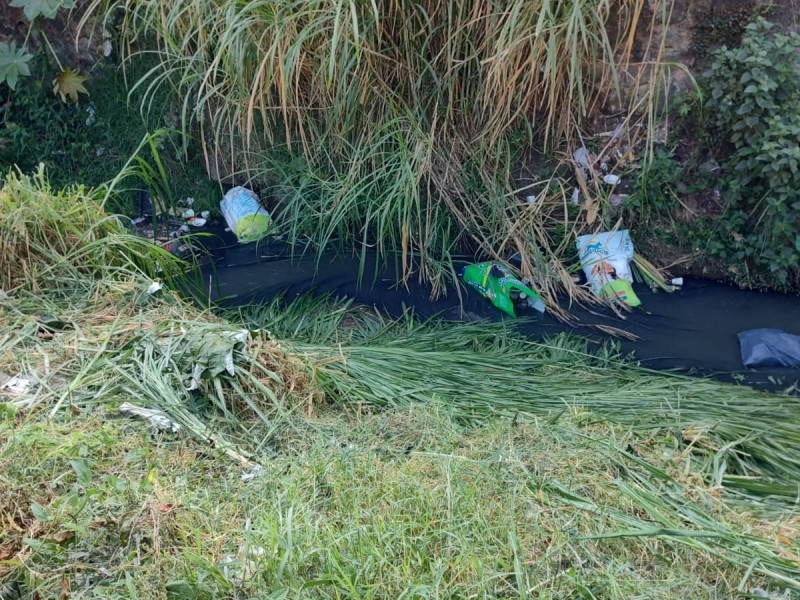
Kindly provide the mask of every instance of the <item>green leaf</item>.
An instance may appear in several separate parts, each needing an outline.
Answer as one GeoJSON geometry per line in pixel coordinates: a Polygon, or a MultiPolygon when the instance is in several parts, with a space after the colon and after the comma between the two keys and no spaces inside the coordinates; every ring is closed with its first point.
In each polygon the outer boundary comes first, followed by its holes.
{"type": "Polygon", "coordinates": [[[60,97],[61,101],[66,103],[68,98],[74,103],[78,102],[79,93],[88,95],[88,91],[83,85],[88,77],[81,75],[78,69],[66,68],[59,73],[53,81],[53,93],[60,97]]]}
{"type": "Polygon", "coordinates": [[[74,0],[11,0],[10,7],[22,8],[25,15],[31,22],[40,16],[50,19],[54,18],[61,8],[69,9],[74,7],[74,0]]]}
{"type": "Polygon", "coordinates": [[[192,599],[197,597],[196,591],[189,582],[182,580],[167,581],[166,588],[167,595],[169,598],[188,599],[192,599]]]}
{"type": "Polygon", "coordinates": [[[15,41],[10,44],[4,43],[0,43],[0,83],[6,82],[12,90],[16,90],[16,85],[19,77],[25,77],[30,75],[29,61],[34,57],[31,54],[27,53],[24,48],[17,48],[15,41]]]}
{"type": "Polygon", "coordinates": [[[75,472],[78,480],[80,483],[87,484],[91,481],[92,477],[92,472],[85,460],[71,460],[70,464],[75,472]]]}
{"type": "Polygon", "coordinates": [[[52,512],[49,508],[34,502],[31,506],[31,512],[36,520],[43,523],[50,521],[52,518],[52,512]]]}

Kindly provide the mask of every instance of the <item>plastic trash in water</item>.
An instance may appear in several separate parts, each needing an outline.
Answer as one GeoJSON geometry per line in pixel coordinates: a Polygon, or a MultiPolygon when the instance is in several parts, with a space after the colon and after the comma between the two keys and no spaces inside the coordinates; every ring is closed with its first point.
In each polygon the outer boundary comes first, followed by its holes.
{"type": "Polygon", "coordinates": [[[271,222],[270,213],[261,205],[257,195],[252,191],[243,187],[235,187],[228,191],[220,202],[220,208],[228,226],[236,235],[240,242],[250,242],[263,238],[268,232],[271,222]]]}
{"type": "Polygon", "coordinates": [[[738,334],[743,365],[747,368],[762,367],[800,367],[800,336],[794,335],[779,329],[760,328],[743,331],[738,334]]]}
{"type": "Polygon", "coordinates": [[[181,215],[183,219],[190,219],[194,217],[195,213],[193,209],[186,209],[181,215]]]}
{"type": "Polygon", "coordinates": [[[205,218],[198,217],[194,217],[188,220],[188,224],[194,227],[201,227],[206,225],[207,221],[205,218]]]}
{"type": "Polygon", "coordinates": [[[634,308],[642,305],[641,301],[635,293],[630,282],[620,279],[616,279],[603,286],[600,293],[602,298],[608,300],[613,300],[622,302],[634,308]]]}
{"type": "Polygon", "coordinates": [[[609,185],[614,186],[620,183],[621,179],[618,175],[608,174],[603,177],[603,182],[609,185]]]}
{"type": "Polygon", "coordinates": [[[529,306],[544,314],[545,308],[544,303],[539,295],[514,276],[504,265],[490,261],[466,266],[462,271],[461,276],[467,285],[475,289],[484,297],[490,300],[494,306],[512,317],[516,317],[515,304],[529,306]]]}
{"type": "Polygon", "coordinates": [[[577,240],[577,246],[580,263],[588,281],[595,295],[600,298],[617,298],[632,307],[640,306],[641,302],[632,289],[633,275],[629,264],[634,255],[634,250],[628,229],[612,232],[605,232],[581,236],[577,240]]]}

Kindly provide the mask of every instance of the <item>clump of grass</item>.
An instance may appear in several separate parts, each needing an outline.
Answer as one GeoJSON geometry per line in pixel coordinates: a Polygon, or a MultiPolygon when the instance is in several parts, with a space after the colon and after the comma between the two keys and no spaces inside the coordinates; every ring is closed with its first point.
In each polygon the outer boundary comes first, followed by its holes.
{"type": "Polygon", "coordinates": [[[791,556],[796,523],[763,519],[721,503],[710,490],[690,481],[681,485],[659,466],[659,447],[615,427],[582,425],[567,419],[555,426],[494,421],[480,427],[466,427],[441,406],[376,412],[320,411],[310,418],[296,414],[280,429],[259,477],[244,483],[239,476],[249,471],[181,436],[147,434],[147,425],[104,413],[46,420],[35,418],[0,421],[0,505],[11,526],[0,533],[0,588],[4,598],[59,595],[65,588],[105,597],[268,597],[277,593],[324,599],[332,596],[419,597],[584,597],[587,589],[596,597],[631,597],[645,589],[657,598],[736,596],[757,587],[779,590],[798,587],[798,568],[791,556]],[[618,446],[636,447],[644,455],[633,457],[618,446]]]}
{"type": "MultiPolygon", "coordinates": [[[[612,92],[621,102],[623,78],[648,91],[632,100],[630,126],[642,115],[652,122],[661,68],[659,39],[651,39],[638,64],[631,60],[635,35],[642,23],[644,0],[620,0],[612,5],[588,0],[441,1],[309,2],[300,5],[274,0],[204,0],[192,3],[131,0],[93,0],[85,15],[102,14],[111,22],[118,20],[125,55],[150,54],[158,63],[133,85],[132,93],[143,93],[142,108],[158,90],[172,85],[182,100],[182,131],[199,131],[205,142],[207,163],[217,171],[220,163],[243,179],[252,179],[273,196],[279,216],[276,222],[296,242],[307,238],[322,248],[333,239],[358,252],[375,246],[383,259],[399,254],[403,279],[414,275],[432,284],[432,294],[443,293],[447,281],[456,278],[451,255],[460,248],[498,257],[520,252],[525,275],[536,275],[540,292],[554,312],[561,314],[554,293],[565,290],[586,303],[594,300],[575,285],[561,261],[576,221],[567,216],[565,194],[551,194],[534,209],[523,203],[512,173],[517,158],[508,147],[511,133],[527,131],[527,141],[551,148],[578,140],[583,118],[595,113],[612,92]]],[[[671,2],[661,0],[650,6],[656,18],[668,22],[671,2]]]]}
{"type": "Polygon", "coordinates": [[[13,170],[5,176],[0,194],[0,288],[8,293],[24,286],[31,291],[53,290],[58,287],[68,289],[85,281],[87,276],[100,279],[134,271],[144,275],[169,277],[177,273],[177,260],[165,251],[129,233],[120,218],[106,214],[98,191],[88,190],[78,186],[61,191],[52,191],[42,166],[29,177],[13,170]]]}
{"type": "MultiPolygon", "coordinates": [[[[192,4],[193,19],[186,19],[187,3],[94,0],[84,19],[101,10],[111,17],[121,16],[122,38],[131,45],[152,34],[158,46],[155,54],[162,62],[137,84],[152,91],[170,81],[176,82],[185,101],[184,130],[189,131],[193,122],[206,126],[211,136],[238,130],[246,143],[266,123],[280,123],[288,141],[298,138],[312,145],[319,132],[313,127],[323,121],[344,138],[371,123],[382,124],[407,115],[422,118],[445,138],[459,130],[477,139],[496,140],[517,123],[540,118],[551,136],[574,132],[582,118],[619,82],[641,14],[640,0],[621,0],[612,9],[587,0],[558,3],[548,0],[503,2],[432,1],[410,4],[381,1],[370,3],[312,1],[301,7],[272,0],[258,0],[244,6],[232,0],[205,0],[192,4]],[[321,119],[314,113],[328,111],[321,119]]],[[[130,45],[127,53],[141,49],[130,45]]]]}

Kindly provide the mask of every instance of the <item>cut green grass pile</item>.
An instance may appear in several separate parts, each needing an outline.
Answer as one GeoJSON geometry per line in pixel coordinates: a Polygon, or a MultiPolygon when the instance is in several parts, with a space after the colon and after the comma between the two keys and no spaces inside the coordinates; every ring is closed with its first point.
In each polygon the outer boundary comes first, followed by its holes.
{"type": "Polygon", "coordinates": [[[74,236],[50,216],[49,202],[85,206],[93,197],[77,190],[53,199],[42,181],[11,176],[0,194],[15,210],[0,214],[0,231],[15,285],[0,300],[0,373],[30,379],[26,391],[1,390],[0,453],[0,597],[31,598],[71,593],[78,597],[345,597],[352,598],[453,597],[697,598],[734,597],[759,587],[800,589],[797,537],[798,401],[708,381],[662,376],[625,364],[611,350],[592,356],[579,339],[563,337],[544,344],[529,342],[501,325],[416,323],[412,318],[393,322],[343,303],[323,299],[245,309],[235,314],[215,315],[152,285],[152,277],[172,275],[179,266],[172,258],[147,269],[148,244],[97,226],[110,220],[99,208],[84,212],[88,234],[74,236]],[[147,438],[147,424],[119,414],[123,402],[161,411],[181,429],[147,438]]]}

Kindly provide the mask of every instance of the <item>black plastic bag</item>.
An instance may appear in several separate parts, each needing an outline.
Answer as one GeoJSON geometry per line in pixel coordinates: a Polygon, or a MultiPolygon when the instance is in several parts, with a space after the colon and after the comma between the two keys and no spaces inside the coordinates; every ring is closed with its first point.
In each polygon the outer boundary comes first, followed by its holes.
{"type": "Polygon", "coordinates": [[[790,334],[780,329],[761,328],[743,331],[738,334],[742,361],[745,367],[800,367],[800,336],[790,334]]]}

